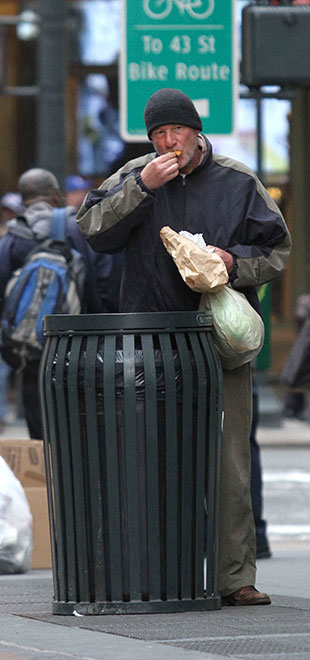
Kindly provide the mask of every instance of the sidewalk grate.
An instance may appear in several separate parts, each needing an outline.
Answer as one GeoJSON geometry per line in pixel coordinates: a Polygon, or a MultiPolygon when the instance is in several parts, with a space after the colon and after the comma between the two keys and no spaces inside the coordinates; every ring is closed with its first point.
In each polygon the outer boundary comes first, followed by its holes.
{"type": "Polygon", "coordinates": [[[269,655],[278,660],[280,656],[293,658],[294,654],[298,654],[298,660],[302,658],[301,653],[309,660],[310,644],[310,633],[302,634],[294,634],[255,636],[246,636],[211,639],[204,638],[162,642],[169,645],[192,651],[217,654],[224,657],[252,658],[251,660],[255,657],[259,658],[263,657],[266,659],[269,655]]]}
{"type": "Polygon", "coordinates": [[[273,604],[268,607],[223,608],[212,612],[204,612],[150,615],[108,615],[79,617],[55,615],[51,614],[52,584],[51,572],[47,571],[44,577],[33,574],[0,577],[0,612],[38,621],[53,624],[54,633],[64,627],[106,634],[149,642],[158,648],[158,654],[164,657],[163,646],[187,651],[213,655],[220,658],[236,658],[242,660],[310,660],[310,599],[272,596],[273,604]]]}

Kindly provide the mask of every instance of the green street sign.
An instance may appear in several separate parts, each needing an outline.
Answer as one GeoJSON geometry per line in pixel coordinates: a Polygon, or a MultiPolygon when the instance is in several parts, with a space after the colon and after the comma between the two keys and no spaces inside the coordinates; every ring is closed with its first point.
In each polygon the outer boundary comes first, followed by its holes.
{"type": "Polygon", "coordinates": [[[261,305],[262,313],[265,329],[264,343],[260,352],[256,359],[255,366],[256,370],[264,370],[270,368],[271,362],[271,287],[269,283],[261,285],[258,289],[258,297],[261,305]]]}
{"type": "Polygon", "coordinates": [[[160,88],[168,87],[181,89],[192,99],[202,120],[204,132],[210,135],[231,135],[234,130],[237,81],[235,49],[234,0],[122,0],[122,26],[123,34],[121,55],[120,82],[121,134],[126,141],[147,141],[143,117],[144,107],[150,95],[160,88]]]}

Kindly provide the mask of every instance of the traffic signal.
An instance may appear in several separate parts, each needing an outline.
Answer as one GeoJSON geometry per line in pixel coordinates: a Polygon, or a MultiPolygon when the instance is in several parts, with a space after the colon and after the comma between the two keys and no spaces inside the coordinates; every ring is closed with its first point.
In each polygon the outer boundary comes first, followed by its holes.
{"type": "Polygon", "coordinates": [[[288,6],[276,6],[248,5],[242,10],[242,45],[241,82],[249,86],[276,85],[310,85],[310,5],[288,6]]]}

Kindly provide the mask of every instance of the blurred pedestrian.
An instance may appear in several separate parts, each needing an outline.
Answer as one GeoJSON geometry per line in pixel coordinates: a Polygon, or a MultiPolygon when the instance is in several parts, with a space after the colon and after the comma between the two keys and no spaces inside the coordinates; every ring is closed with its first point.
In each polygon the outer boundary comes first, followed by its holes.
{"type": "Polygon", "coordinates": [[[8,192],[3,195],[0,199],[0,237],[6,233],[7,229],[7,222],[18,215],[23,211],[23,206],[22,199],[20,194],[15,192],[8,192]]]}
{"type": "MultiPolygon", "coordinates": [[[[288,418],[292,418],[303,419],[307,404],[307,396],[305,392],[300,391],[288,390],[285,395],[284,402],[283,415],[288,418]]],[[[295,323],[298,334],[299,334],[306,320],[310,318],[310,293],[306,293],[298,296],[295,307],[294,316],[295,323]]]]}
{"type": "Polygon", "coordinates": [[[259,420],[259,389],[253,377],[253,412],[251,432],[250,436],[251,454],[251,490],[252,506],[255,525],[256,537],[256,559],[271,558],[271,551],[269,545],[267,534],[267,526],[266,522],[263,518],[263,490],[262,469],[260,452],[260,448],[256,437],[259,420]]]}
{"type": "MultiPolygon", "coordinates": [[[[20,216],[9,221],[7,225],[7,234],[0,239],[0,308],[3,303],[3,299],[6,285],[15,270],[23,265],[29,253],[41,241],[50,237],[50,227],[54,208],[63,206],[64,199],[56,177],[50,172],[44,169],[35,168],[27,171],[20,177],[18,187],[23,199],[25,209],[20,216]]],[[[66,239],[70,247],[75,249],[83,256],[86,268],[85,302],[83,312],[94,313],[117,311],[118,307],[118,295],[121,271],[115,268],[115,262],[112,255],[99,255],[90,248],[78,227],[72,207],[66,207],[67,216],[66,225],[66,239]]],[[[43,437],[38,386],[39,361],[27,362],[22,372],[23,404],[30,437],[39,439],[43,437]]]]}
{"type": "MultiPolygon", "coordinates": [[[[16,192],[6,192],[0,199],[0,238],[6,234],[7,230],[7,222],[18,215],[23,211],[23,207],[21,195],[16,192]]],[[[9,396],[11,368],[2,358],[0,354],[0,433],[4,428],[8,418],[9,396]]]]}
{"type": "Polygon", "coordinates": [[[75,174],[71,174],[66,177],[64,186],[66,203],[69,206],[73,206],[76,211],[78,210],[82,203],[88,191],[93,187],[93,183],[90,179],[86,179],[81,176],[75,174]]]}
{"type": "MultiPolygon", "coordinates": [[[[118,306],[120,282],[123,265],[123,252],[118,252],[110,256],[108,260],[110,268],[109,274],[107,273],[104,287],[108,293],[107,281],[109,284],[109,299],[106,301],[107,309],[100,311],[118,312],[118,306]]],[[[79,209],[85,198],[87,193],[93,188],[93,183],[91,179],[87,179],[77,174],[71,174],[66,177],[64,187],[66,204],[74,208],[75,212],[79,209]]]]}
{"type": "Polygon", "coordinates": [[[85,176],[92,176],[99,172],[104,176],[109,175],[114,164],[121,156],[124,150],[124,142],[120,136],[118,111],[114,106],[111,99],[109,82],[107,77],[101,73],[90,73],[84,78],[80,88],[78,113],[79,117],[79,138],[78,142],[79,160],[79,169],[85,176]]]}

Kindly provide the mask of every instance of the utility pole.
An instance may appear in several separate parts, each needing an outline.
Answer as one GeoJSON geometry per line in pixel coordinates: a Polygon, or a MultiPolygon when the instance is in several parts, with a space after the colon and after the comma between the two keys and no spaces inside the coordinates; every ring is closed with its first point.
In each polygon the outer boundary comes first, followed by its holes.
{"type": "Polygon", "coordinates": [[[67,16],[67,0],[41,0],[39,4],[40,22],[40,31],[38,47],[37,71],[39,92],[37,99],[37,151],[36,158],[38,166],[49,170],[53,172],[62,186],[66,172],[66,162],[65,99],[67,68],[67,40],[66,36],[67,16]]]}

